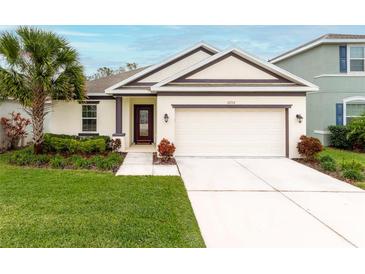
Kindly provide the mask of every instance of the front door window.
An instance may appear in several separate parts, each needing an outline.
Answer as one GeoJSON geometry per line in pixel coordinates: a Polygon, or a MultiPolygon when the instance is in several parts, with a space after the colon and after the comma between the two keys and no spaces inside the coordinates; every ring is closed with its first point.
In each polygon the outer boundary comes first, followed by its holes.
{"type": "Polygon", "coordinates": [[[148,136],[149,121],[148,120],[148,110],[140,110],[139,113],[139,134],[144,137],[148,136]]]}
{"type": "Polygon", "coordinates": [[[134,134],[134,142],[138,144],[139,143],[152,143],[153,141],[153,105],[135,105],[134,108],[134,117],[135,115],[134,122],[134,129],[135,127],[134,134]]]}

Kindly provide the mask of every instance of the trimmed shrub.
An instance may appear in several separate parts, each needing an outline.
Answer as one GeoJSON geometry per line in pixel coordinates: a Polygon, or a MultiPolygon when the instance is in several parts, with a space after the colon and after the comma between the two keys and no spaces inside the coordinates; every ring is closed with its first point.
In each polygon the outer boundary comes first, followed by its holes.
{"type": "Polygon", "coordinates": [[[66,166],[66,162],[65,158],[61,157],[63,156],[57,155],[51,159],[50,162],[50,166],[53,168],[61,169],[65,167],[66,166]]]}
{"type": "Polygon", "coordinates": [[[111,150],[111,138],[109,136],[101,135],[99,136],[89,137],[86,139],[100,139],[104,140],[106,150],[111,150]]]}
{"type": "Polygon", "coordinates": [[[324,170],[329,171],[336,171],[337,167],[336,161],[330,156],[329,155],[325,155],[319,158],[320,164],[320,165],[324,170]]]}
{"type": "Polygon", "coordinates": [[[303,135],[300,138],[300,142],[298,142],[297,147],[299,154],[303,157],[308,161],[314,159],[315,155],[319,152],[323,150],[323,147],[319,139],[312,137],[310,137],[303,135]]]}
{"type": "Polygon", "coordinates": [[[354,160],[352,161],[343,161],[341,164],[341,170],[356,170],[360,172],[364,171],[364,166],[359,162],[354,160]]]}
{"type": "Polygon", "coordinates": [[[106,148],[106,144],[104,140],[105,139],[89,139],[91,140],[86,140],[79,143],[79,151],[83,153],[89,154],[95,152],[105,152],[106,148]]]}
{"type": "Polygon", "coordinates": [[[123,160],[123,158],[121,154],[114,152],[112,152],[106,155],[97,155],[90,158],[86,158],[86,156],[78,155],[74,155],[67,157],[63,155],[39,154],[38,155],[33,153],[33,147],[27,147],[27,148],[10,153],[5,159],[11,164],[22,166],[35,166],[40,167],[44,166],[48,167],[49,166],[56,169],[62,169],[66,167],[70,168],[79,169],[89,169],[95,167],[100,170],[114,170],[119,167],[123,160]]]}
{"type": "Polygon", "coordinates": [[[46,134],[43,136],[47,137],[55,137],[65,139],[69,139],[80,140],[80,136],[72,135],[61,134],[45,133],[46,134]]]}
{"type": "Polygon", "coordinates": [[[361,150],[364,149],[365,141],[365,116],[363,116],[356,118],[352,119],[350,123],[347,126],[348,131],[347,138],[351,144],[353,149],[357,150],[361,150]]]}
{"type": "Polygon", "coordinates": [[[96,152],[105,152],[108,148],[110,144],[110,138],[107,136],[101,136],[91,137],[81,139],[77,136],[67,135],[45,134],[43,146],[44,146],[44,151],[48,152],[65,153],[71,154],[78,153],[84,153],[88,154],[96,152]]]}
{"type": "Polygon", "coordinates": [[[104,157],[100,156],[95,156],[91,158],[90,159],[90,163],[92,163],[97,169],[102,170],[112,170],[115,168],[119,167],[119,166],[122,162],[123,159],[119,153],[110,153],[110,154],[104,157]]]}
{"type": "Polygon", "coordinates": [[[350,141],[347,138],[349,131],[347,127],[342,125],[332,125],[334,126],[329,126],[328,129],[330,132],[331,133],[329,137],[330,145],[331,146],[337,148],[341,148],[346,149],[352,146],[351,145],[350,141]]]}
{"type": "Polygon", "coordinates": [[[325,162],[320,162],[320,165],[324,170],[334,172],[332,171],[336,171],[337,168],[336,163],[331,162],[327,161],[323,161],[325,162]]]}
{"type": "Polygon", "coordinates": [[[329,155],[322,155],[324,156],[320,156],[319,159],[320,162],[334,162],[335,164],[335,161],[333,157],[329,155]]]}
{"type": "Polygon", "coordinates": [[[355,181],[360,181],[364,180],[364,176],[361,171],[352,169],[345,169],[342,174],[344,178],[346,178],[355,181]]]}
{"type": "Polygon", "coordinates": [[[104,162],[104,157],[100,156],[95,156],[91,158],[90,157],[90,162],[94,165],[95,165],[96,168],[99,169],[103,170],[107,168],[104,167],[106,166],[104,162]]]}
{"type": "Polygon", "coordinates": [[[51,156],[50,156],[46,154],[37,154],[39,155],[35,155],[35,159],[33,160],[35,160],[34,164],[37,166],[42,166],[47,165],[50,161],[51,160],[51,156]]]}
{"type": "Polygon", "coordinates": [[[170,143],[170,141],[164,138],[163,138],[159,144],[158,146],[158,150],[159,154],[162,158],[162,162],[163,161],[167,162],[173,155],[176,149],[176,148],[173,143],[170,143]]]}
{"type": "Polygon", "coordinates": [[[33,165],[35,161],[36,156],[35,155],[32,148],[27,148],[14,152],[9,158],[9,163],[22,166],[27,165],[33,165]]]}
{"type": "Polygon", "coordinates": [[[33,148],[31,147],[27,147],[27,148],[14,152],[8,159],[9,163],[22,166],[26,165],[31,166],[42,166],[47,165],[50,161],[51,157],[49,155],[45,154],[34,154],[33,152],[33,148]]]}
{"type": "Polygon", "coordinates": [[[74,168],[79,169],[86,169],[90,168],[91,165],[88,159],[86,159],[79,155],[74,155],[70,157],[69,157],[67,161],[68,161],[68,164],[74,168]]]}

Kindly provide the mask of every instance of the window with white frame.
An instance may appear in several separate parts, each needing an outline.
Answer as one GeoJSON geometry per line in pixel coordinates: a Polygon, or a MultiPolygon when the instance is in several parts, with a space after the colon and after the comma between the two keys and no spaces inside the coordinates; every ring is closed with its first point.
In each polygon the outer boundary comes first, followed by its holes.
{"type": "Polygon", "coordinates": [[[344,116],[345,120],[344,123],[345,125],[349,123],[353,119],[361,116],[365,114],[365,97],[358,96],[356,97],[345,98],[343,101],[344,107],[344,116]]]}
{"type": "Polygon", "coordinates": [[[365,70],[365,46],[350,46],[349,48],[350,52],[349,57],[349,71],[352,72],[364,72],[365,70]]]}
{"type": "Polygon", "coordinates": [[[96,132],[97,130],[97,105],[93,104],[86,104],[82,105],[82,131],[85,132],[96,132]]]}

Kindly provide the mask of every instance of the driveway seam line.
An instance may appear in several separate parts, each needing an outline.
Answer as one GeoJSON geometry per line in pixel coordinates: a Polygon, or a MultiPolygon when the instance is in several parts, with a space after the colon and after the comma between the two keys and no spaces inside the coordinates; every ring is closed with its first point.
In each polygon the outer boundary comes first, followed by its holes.
{"type": "Polygon", "coordinates": [[[292,199],[276,188],[269,183],[265,180],[256,174],[247,167],[242,164],[236,160],[234,161],[240,165],[240,166],[248,171],[266,184],[273,188],[274,190],[290,201],[295,205],[303,210],[308,214],[332,231],[343,239],[351,245],[357,248],[359,247],[353,243],[348,239],[344,236],[331,227],[323,221],[317,217],[309,211],[296,202],[292,199]]]}

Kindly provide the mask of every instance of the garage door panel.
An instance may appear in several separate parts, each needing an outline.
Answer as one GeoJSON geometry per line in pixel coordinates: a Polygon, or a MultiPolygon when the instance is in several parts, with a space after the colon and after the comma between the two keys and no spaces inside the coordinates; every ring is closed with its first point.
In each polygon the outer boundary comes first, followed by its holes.
{"type": "Polygon", "coordinates": [[[284,109],[176,109],[176,122],[175,143],[177,148],[176,155],[218,156],[285,156],[285,113],[284,109]]]}

